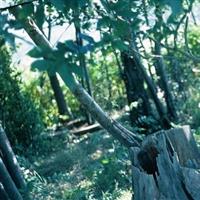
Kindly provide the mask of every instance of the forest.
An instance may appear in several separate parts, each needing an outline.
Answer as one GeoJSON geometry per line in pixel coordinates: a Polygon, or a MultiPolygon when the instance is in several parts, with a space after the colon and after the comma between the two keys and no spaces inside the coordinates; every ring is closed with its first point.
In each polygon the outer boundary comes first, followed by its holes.
{"type": "Polygon", "coordinates": [[[200,200],[200,38],[200,0],[194,0],[12,0],[0,0],[0,200],[200,200]]]}

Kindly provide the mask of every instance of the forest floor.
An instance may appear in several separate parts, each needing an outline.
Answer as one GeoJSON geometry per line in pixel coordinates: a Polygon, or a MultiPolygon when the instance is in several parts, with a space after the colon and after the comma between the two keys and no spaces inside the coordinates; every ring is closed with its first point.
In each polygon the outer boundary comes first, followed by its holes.
{"type": "MultiPolygon", "coordinates": [[[[128,150],[111,137],[106,131],[101,130],[79,136],[73,135],[67,128],[61,127],[60,131],[48,130],[35,140],[33,146],[28,149],[24,157],[18,157],[21,166],[23,166],[23,171],[30,190],[32,198],[35,200],[131,200],[131,164],[129,160],[128,150]]],[[[195,137],[199,145],[200,143],[200,132],[196,131],[195,137]]],[[[130,125],[122,123],[124,125],[130,125]]]]}
{"type": "Polygon", "coordinates": [[[59,136],[49,137],[50,134],[55,133],[51,130],[42,135],[42,137],[36,140],[34,146],[26,151],[28,159],[21,159],[21,163],[24,167],[24,173],[29,186],[33,199],[38,200],[116,200],[131,200],[131,164],[128,158],[128,151],[103,130],[97,131],[80,136],[75,136],[69,133],[68,129],[64,129],[56,132],[59,136]]]}

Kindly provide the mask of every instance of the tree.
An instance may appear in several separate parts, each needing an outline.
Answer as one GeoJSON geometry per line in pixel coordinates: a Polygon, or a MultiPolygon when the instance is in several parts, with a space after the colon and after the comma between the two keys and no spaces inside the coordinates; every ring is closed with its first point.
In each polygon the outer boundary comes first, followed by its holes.
{"type": "MultiPolygon", "coordinates": [[[[72,69],[68,66],[64,55],[69,48],[73,49],[74,56],[78,55],[75,43],[70,43],[59,44],[56,50],[53,49],[51,45],[38,28],[31,18],[21,18],[19,13],[23,10],[16,8],[10,11],[15,15],[17,21],[21,23],[26,31],[38,47],[41,59],[34,62],[34,66],[40,67],[53,73],[57,72],[71,91],[76,97],[87,109],[96,120],[111,134],[123,144],[130,148],[132,152],[133,174],[134,188],[135,192],[134,199],[194,199],[196,200],[200,198],[200,193],[192,186],[199,185],[199,179],[194,179],[194,174],[199,177],[199,172],[194,168],[199,166],[199,160],[200,158],[198,150],[190,132],[189,128],[173,129],[168,132],[166,131],[162,131],[146,138],[143,142],[136,134],[130,132],[117,122],[109,118],[92,98],[87,93],[77,81],[76,78],[79,74],[78,70],[75,65],[72,69]],[[195,180],[191,185],[189,180],[195,180]],[[181,143],[184,143],[183,148],[181,143]],[[184,149],[186,145],[188,148],[184,149]]],[[[140,54],[135,43],[135,35],[131,40],[131,52],[135,61],[142,71],[157,106],[162,122],[165,123],[166,117],[164,109],[157,98],[156,91],[152,82],[148,75],[144,66],[141,61],[140,54]]],[[[85,3],[81,1],[80,3],[85,3]]]]}

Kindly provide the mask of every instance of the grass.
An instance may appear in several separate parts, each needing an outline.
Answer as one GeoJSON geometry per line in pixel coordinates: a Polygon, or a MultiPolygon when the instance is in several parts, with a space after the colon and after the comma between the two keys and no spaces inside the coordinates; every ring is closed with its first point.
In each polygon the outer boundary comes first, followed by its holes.
{"type": "Polygon", "coordinates": [[[32,147],[26,151],[27,159],[20,157],[20,163],[23,167],[23,170],[31,192],[32,198],[35,200],[88,200],[127,200],[131,199],[131,166],[128,157],[128,151],[104,131],[102,130],[79,137],[77,137],[70,135],[51,138],[45,137],[38,139],[32,147]]]}

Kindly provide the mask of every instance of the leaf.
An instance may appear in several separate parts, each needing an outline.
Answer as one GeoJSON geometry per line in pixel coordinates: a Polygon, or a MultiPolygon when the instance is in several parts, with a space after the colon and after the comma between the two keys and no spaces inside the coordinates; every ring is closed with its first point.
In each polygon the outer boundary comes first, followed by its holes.
{"type": "Polygon", "coordinates": [[[100,161],[102,162],[101,163],[104,165],[108,164],[109,163],[109,159],[104,159],[100,161]]]}
{"type": "Polygon", "coordinates": [[[76,74],[78,77],[82,78],[83,77],[83,73],[82,68],[81,66],[74,65],[70,64],[72,65],[67,64],[67,66],[71,72],[76,74]]]}
{"type": "Polygon", "coordinates": [[[44,6],[42,1],[40,0],[39,1],[39,3],[36,9],[36,11],[34,15],[36,22],[36,23],[41,30],[43,25],[43,24],[45,20],[44,6]]]}
{"type": "Polygon", "coordinates": [[[31,4],[28,4],[25,6],[21,8],[20,7],[20,11],[18,15],[18,18],[22,20],[27,18],[29,16],[34,13],[34,7],[33,3],[29,3],[31,4]]]}
{"type": "Polygon", "coordinates": [[[51,2],[58,10],[62,10],[66,7],[64,5],[66,4],[65,0],[51,0],[51,2]]]}
{"type": "Polygon", "coordinates": [[[179,14],[181,14],[179,13],[183,10],[182,1],[183,0],[175,0],[177,1],[171,0],[161,0],[160,3],[165,4],[171,7],[172,11],[172,14],[170,15],[175,16],[179,14]]]}
{"type": "Polygon", "coordinates": [[[110,18],[106,16],[107,17],[104,17],[98,20],[97,25],[97,30],[101,30],[103,28],[108,28],[111,23],[111,22],[110,18]]]}
{"type": "Polygon", "coordinates": [[[114,40],[112,43],[113,48],[116,49],[121,50],[119,51],[124,51],[129,49],[129,46],[122,41],[120,40],[114,40]]]}
{"type": "Polygon", "coordinates": [[[78,53],[79,51],[79,47],[75,42],[71,40],[67,40],[64,44],[65,44],[66,48],[67,49],[71,51],[71,52],[78,53]]]}
{"type": "Polygon", "coordinates": [[[39,58],[43,57],[42,51],[37,47],[34,47],[34,48],[30,50],[27,54],[28,55],[31,57],[35,58],[39,58]]]}
{"type": "Polygon", "coordinates": [[[50,67],[53,67],[51,62],[47,60],[41,59],[39,60],[34,61],[31,65],[31,70],[34,71],[37,69],[37,70],[42,71],[48,70],[50,67]]]}
{"type": "Polygon", "coordinates": [[[8,23],[10,26],[11,27],[15,29],[15,30],[19,30],[23,28],[23,27],[18,21],[14,20],[9,20],[8,23]]]}
{"type": "Polygon", "coordinates": [[[58,71],[59,74],[66,85],[68,87],[71,89],[73,87],[74,83],[74,78],[72,73],[67,65],[63,63],[59,68],[58,71]]]}

